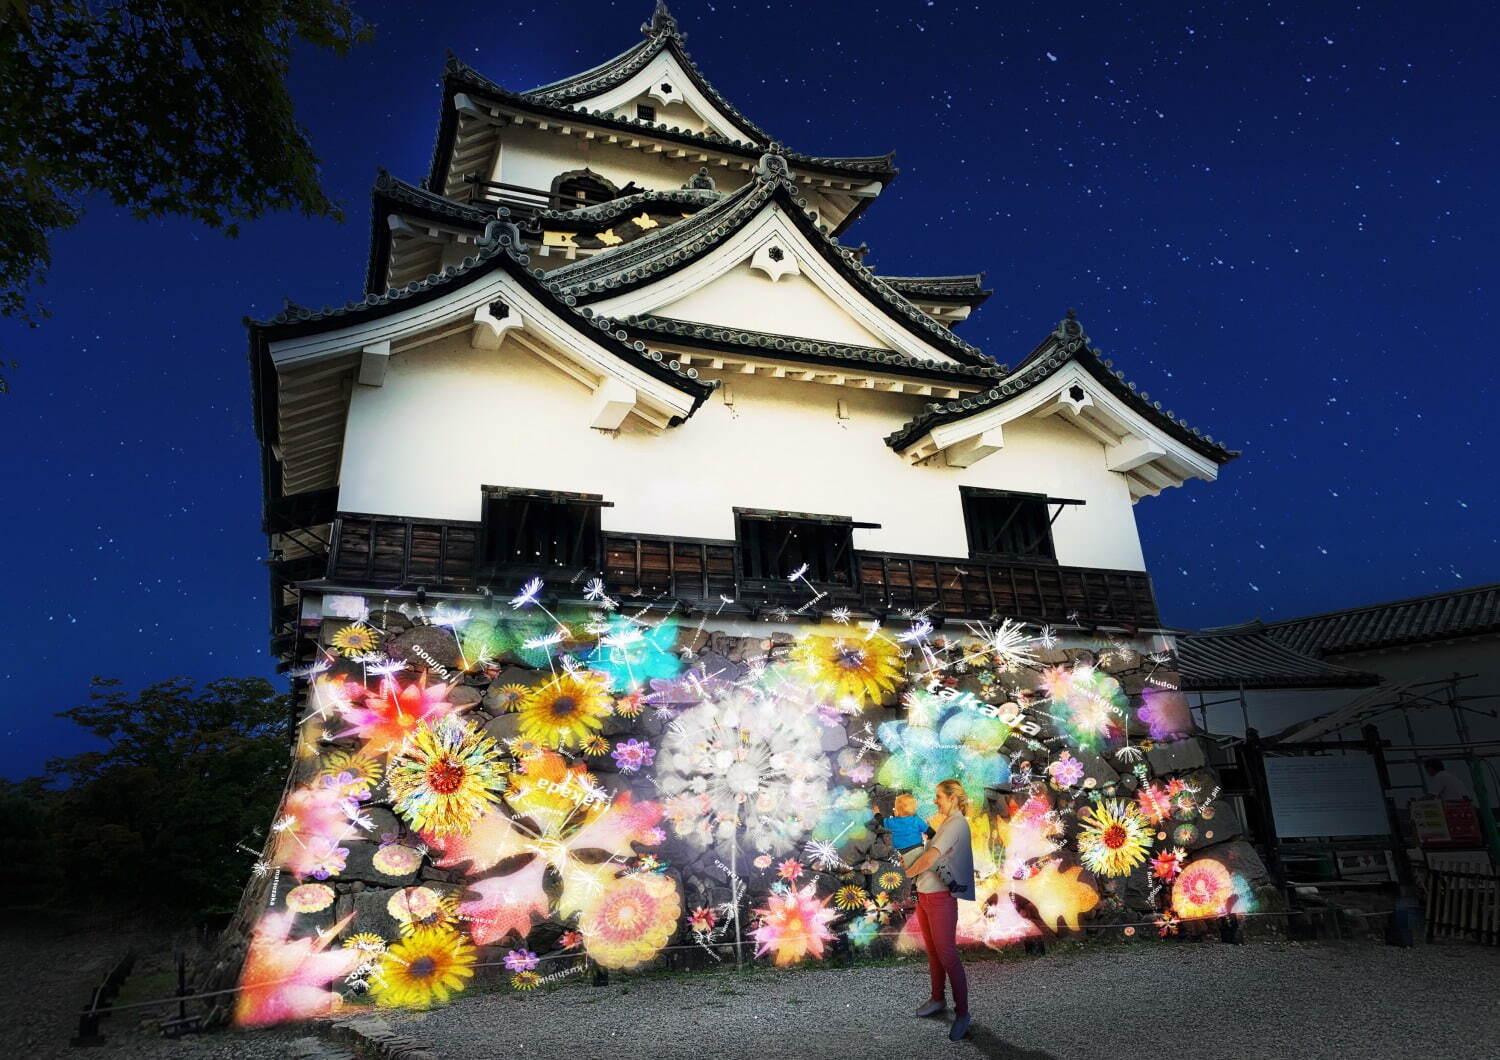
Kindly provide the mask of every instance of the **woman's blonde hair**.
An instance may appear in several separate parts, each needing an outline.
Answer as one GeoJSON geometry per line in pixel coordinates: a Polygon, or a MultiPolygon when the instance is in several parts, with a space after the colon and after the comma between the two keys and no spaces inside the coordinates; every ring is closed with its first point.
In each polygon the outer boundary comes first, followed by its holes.
{"type": "Polygon", "coordinates": [[[959,812],[965,818],[969,817],[971,813],[970,803],[965,790],[959,780],[955,778],[950,778],[942,781],[937,785],[937,790],[942,792],[956,799],[959,812]]]}

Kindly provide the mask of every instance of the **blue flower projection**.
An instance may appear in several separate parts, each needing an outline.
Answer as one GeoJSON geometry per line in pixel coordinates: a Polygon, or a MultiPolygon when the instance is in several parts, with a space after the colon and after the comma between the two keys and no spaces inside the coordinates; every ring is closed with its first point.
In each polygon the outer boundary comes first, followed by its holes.
{"type": "Polygon", "coordinates": [[[878,727],[877,737],[890,754],[877,771],[876,780],[888,789],[930,793],[941,780],[951,777],[960,779],[972,803],[983,803],[984,788],[1004,784],[1010,776],[1009,761],[999,753],[1011,733],[1008,724],[975,708],[983,705],[971,697],[945,699],[921,691],[910,693],[907,720],[885,722],[878,727]]]}
{"type": "Polygon", "coordinates": [[[612,689],[617,692],[634,692],[646,687],[650,682],[670,680],[683,671],[683,661],[673,652],[679,626],[675,616],[669,616],[653,625],[647,625],[626,616],[612,615],[607,621],[607,628],[601,629],[598,645],[586,658],[587,665],[595,671],[609,676],[612,689]]]}

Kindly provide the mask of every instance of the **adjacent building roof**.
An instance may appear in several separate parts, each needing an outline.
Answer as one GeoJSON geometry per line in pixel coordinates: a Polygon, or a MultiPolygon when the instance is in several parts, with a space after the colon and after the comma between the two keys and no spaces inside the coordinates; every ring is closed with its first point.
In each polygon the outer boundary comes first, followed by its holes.
{"type": "Polygon", "coordinates": [[[1199,692],[1250,689],[1358,688],[1378,685],[1382,679],[1379,675],[1335,665],[1291,649],[1263,631],[1228,633],[1205,631],[1179,635],[1176,648],[1182,690],[1199,692]]]}
{"type": "Polygon", "coordinates": [[[993,360],[934,320],[863,264],[856,253],[838,245],[837,239],[821,231],[808,215],[807,201],[798,194],[788,178],[786,157],[769,152],[761,158],[752,181],[722,198],[712,206],[651,236],[550,272],[548,282],[555,292],[586,303],[608,298],[654,281],[700,258],[744,226],[774,200],[822,256],[887,315],[917,337],[966,364],[994,368],[993,360]]]}
{"type": "Polygon", "coordinates": [[[1204,632],[1226,634],[1260,631],[1293,650],[1316,656],[1336,655],[1489,634],[1500,633],[1500,582],[1267,623],[1258,620],[1204,632]]]}
{"type": "Polygon", "coordinates": [[[935,427],[967,418],[986,409],[999,406],[1043,382],[1070,361],[1078,363],[1106,388],[1144,418],[1195,451],[1221,465],[1242,454],[1222,446],[1168,411],[1162,412],[1159,401],[1151,402],[1147,393],[1141,392],[1093,348],[1071,309],[1065,319],[1021,363],[1015,371],[985,392],[945,403],[931,403],[913,419],[886,437],[887,444],[900,453],[920,440],[935,427]]]}

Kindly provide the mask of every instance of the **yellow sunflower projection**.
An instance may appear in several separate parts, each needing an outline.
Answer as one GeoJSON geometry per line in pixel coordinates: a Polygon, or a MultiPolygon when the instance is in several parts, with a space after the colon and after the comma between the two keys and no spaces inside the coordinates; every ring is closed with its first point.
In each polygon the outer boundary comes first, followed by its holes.
{"type": "Polygon", "coordinates": [[[861,703],[868,700],[878,703],[902,681],[904,676],[904,658],[902,650],[897,643],[877,633],[867,638],[860,635],[838,637],[810,634],[798,638],[791,651],[791,659],[815,686],[836,697],[849,697],[861,703]]]}
{"type": "Polygon", "coordinates": [[[1095,873],[1106,876],[1125,876],[1146,859],[1153,833],[1151,827],[1134,802],[1118,799],[1104,799],[1096,806],[1087,807],[1078,816],[1084,826],[1078,837],[1079,853],[1087,867],[1095,873]]]}
{"type": "Polygon", "coordinates": [[[523,704],[530,690],[525,684],[511,683],[492,689],[490,695],[496,709],[506,712],[518,710],[523,704]]]}
{"type": "Polygon", "coordinates": [[[537,741],[543,746],[561,748],[577,747],[588,741],[602,726],[603,719],[611,713],[613,700],[602,678],[591,672],[581,671],[560,674],[552,680],[531,690],[520,708],[519,730],[521,737],[537,741]]]}
{"type": "Polygon", "coordinates": [[[339,749],[330,752],[322,757],[317,775],[318,780],[339,780],[343,774],[349,775],[342,780],[342,787],[348,796],[359,798],[368,797],[375,786],[379,784],[385,768],[379,759],[357,751],[339,749]]]}
{"type": "Polygon", "coordinates": [[[371,627],[361,622],[356,622],[337,630],[330,639],[331,646],[346,658],[356,658],[374,651],[380,645],[380,635],[371,627]]]}
{"type": "Polygon", "coordinates": [[[834,896],[834,902],[841,910],[851,910],[864,907],[869,900],[869,895],[862,888],[855,885],[847,885],[838,889],[834,896]]]}
{"type": "Polygon", "coordinates": [[[394,810],[415,829],[436,837],[467,832],[474,820],[499,799],[496,790],[506,787],[506,767],[493,740],[471,723],[450,716],[434,725],[422,722],[391,763],[388,780],[394,810]]]}
{"type": "Polygon", "coordinates": [[[447,1001],[451,994],[463,990],[472,974],[476,956],[475,948],[466,937],[448,926],[419,928],[384,951],[371,978],[371,993],[378,1005],[388,1007],[420,1007],[447,1001]]]}

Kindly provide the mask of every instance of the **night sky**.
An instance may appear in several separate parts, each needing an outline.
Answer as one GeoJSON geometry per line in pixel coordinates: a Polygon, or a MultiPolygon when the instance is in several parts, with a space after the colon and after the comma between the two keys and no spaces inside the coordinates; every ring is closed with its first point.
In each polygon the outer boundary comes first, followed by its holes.
{"type": "MultiPolygon", "coordinates": [[[[943,3],[916,3],[673,3],[695,61],[726,97],[793,149],[816,154],[896,153],[901,175],[844,238],[869,243],[875,270],[898,275],[985,272],[995,294],[959,332],[998,360],[1014,364],[1074,305],[1094,342],[1144,391],[1243,455],[1213,484],[1195,482],[1139,504],[1136,515],[1166,621],[1192,627],[1302,614],[1499,579],[1493,298],[1500,144],[1493,43],[1499,26],[1484,4],[943,3]]],[[[54,244],[55,267],[41,294],[55,316],[34,332],[0,321],[0,356],[19,361],[0,409],[7,465],[9,613],[0,768],[18,777],[85,740],[52,713],[86,700],[91,674],[120,677],[131,689],[179,674],[196,679],[274,673],[267,651],[267,576],[242,315],[274,315],[284,295],[313,306],[361,297],[369,227],[369,187],[379,164],[414,183],[425,178],[437,122],[442,61],[448,48],[501,83],[519,91],[591,67],[634,44],[651,2],[455,6],[448,12],[355,0],[379,36],[347,61],[307,52],[293,70],[293,94],[347,223],[273,216],[231,241],[182,221],[140,225],[103,203],[54,244]]]]}

